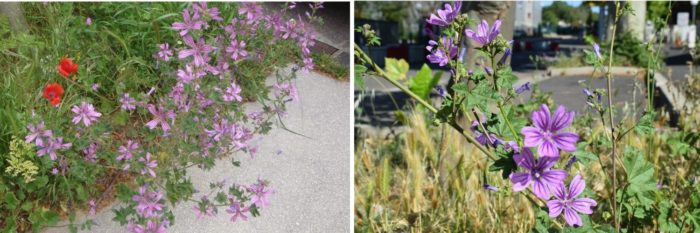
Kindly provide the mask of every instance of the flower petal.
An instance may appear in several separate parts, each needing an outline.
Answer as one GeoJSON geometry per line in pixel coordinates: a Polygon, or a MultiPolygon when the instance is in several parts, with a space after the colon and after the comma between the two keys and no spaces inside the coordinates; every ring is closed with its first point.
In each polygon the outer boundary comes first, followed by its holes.
{"type": "Polygon", "coordinates": [[[544,104],[542,104],[540,110],[541,111],[533,111],[532,114],[532,120],[534,125],[538,128],[542,130],[547,130],[549,125],[550,119],[550,112],[548,106],[544,104]]]}
{"type": "Polygon", "coordinates": [[[558,217],[561,213],[563,210],[564,204],[559,200],[550,200],[548,201],[547,202],[547,206],[549,210],[549,216],[552,218],[558,217]]]}
{"type": "Polygon", "coordinates": [[[556,146],[552,143],[550,141],[544,140],[540,146],[538,148],[538,153],[540,156],[549,157],[554,157],[558,158],[559,156],[559,152],[556,146]]]}
{"type": "Polygon", "coordinates": [[[532,179],[531,175],[528,173],[519,172],[511,173],[511,174],[509,178],[513,184],[513,190],[514,192],[518,192],[523,190],[528,187],[532,179]]]}
{"type": "Polygon", "coordinates": [[[576,151],[576,143],[578,140],[579,136],[575,133],[567,132],[562,132],[564,133],[559,133],[552,136],[552,139],[555,145],[562,150],[571,152],[576,151]]]}
{"type": "Polygon", "coordinates": [[[540,145],[544,139],[543,135],[541,133],[540,129],[533,127],[524,127],[520,130],[524,137],[524,146],[527,147],[536,147],[540,145]]]}
{"type": "Polygon", "coordinates": [[[546,184],[550,187],[554,187],[556,185],[563,184],[564,180],[565,179],[567,175],[566,171],[562,170],[548,170],[550,171],[545,171],[541,173],[542,182],[546,184]]]}
{"type": "Polygon", "coordinates": [[[532,186],[532,190],[535,195],[536,196],[541,199],[547,200],[550,196],[550,193],[547,186],[540,180],[536,179],[534,179],[532,186]]]}
{"type": "Polygon", "coordinates": [[[492,26],[492,27],[489,34],[489,41],[493,41],[499,34],[500,32],[501,20],[496,20],[492,26]]]}
{"type": "Polygon", "coordinates": [[[560,200],[565,200],[566,198],[566,188],[564,184],[562,183],[560,184],[550,186],[550,190],[551,192],[555,197],[556,198],[560,200]]]}
{"type": "Polygon", "coordinates": [[[582,178],[580,174],[578,174],[571,180],[569,190],[569,199],[572,199],[580,195],[585,188],[586,184],[584,180],[582,178]]]}
{"type": "Polygon", "coordinates": [[[597,204],[594,200],[587,198],[580,198],[582,199],[577,199],[571,202],[570,204],[570,208],[572,208],[578,212],[580,213],[587,214],[592,214],[593,211],[592,211],[591,207],[596,205],[597,204]]]}
{"type": "Polygon", "coordinates": [[[580,226],[582,225],[582,221],[580,217],[574,210],[569,208],[565,208],[564,211],[564,216],[567,223],[571,226],[580,226]]]}
{"type": "Polygon", "coordinates": [[[565,112],[565,108],[563,105],[559,105],[557,109],[554,114],[552,121],[550,123],[550,128],[549,128],[551,132],[556,132],[569,126],[573,120],[575,114],[573,111],[569,112],[565,112]]]}
{"type": "Polygon", "coordinates": [[[534,170],[537,164],[533,155],[530,148],[524,148],[521,152],[514,155],[513,157],[517,165],[524,168],[528,170],[534,170]]]}
{"type": "Polygon", "coordinates": [[[481,23],[478,25],[477,30],[477,36],[482,38],[487,36],[488,30],[489,30],[487,21],[483,19],[482,19],[481,23]]]}

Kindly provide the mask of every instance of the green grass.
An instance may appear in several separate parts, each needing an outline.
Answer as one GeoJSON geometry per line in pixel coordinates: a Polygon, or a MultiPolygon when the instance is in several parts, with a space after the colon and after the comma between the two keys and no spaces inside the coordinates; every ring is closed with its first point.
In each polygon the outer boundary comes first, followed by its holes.
{"type": "Polygon", "coordinates": [[[332,77],[341,80],[349,80],[349,68],[341,64],[328,54],[316,54],[316,53],[311,55],[313,59],[315,64],[315,69],[320,72],[327,74],[332,77]]]}

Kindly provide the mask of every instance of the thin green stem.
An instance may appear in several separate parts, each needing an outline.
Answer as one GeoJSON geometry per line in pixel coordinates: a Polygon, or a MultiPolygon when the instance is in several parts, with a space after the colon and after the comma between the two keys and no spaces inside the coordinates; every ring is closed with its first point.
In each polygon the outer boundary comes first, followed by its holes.
{"type": "Polygon", "coordinates": [[[613,106],[612,93],[612,81],[613,79],[611,71],[614,52],[615,35],[617,28],[617,23],[619,19],[620,11],[620,3],[615,1],[615,18],[612,30],[611,37],[611,41],[609,51],[609,55],[607,75],[608,107],[608,113],[610,120],[610,139],[612,146],[612,152],[611,156],[612,162],[612,171],[613,175],[612,184],[613,188],[612,205],[612,210],[616,232],[619,232],[620,228],[617,211],[616,188],[617,184],[616,177],[616,141],[614,137],[615,133],[614,122],[614,115],[612,110],[613,106]]]}

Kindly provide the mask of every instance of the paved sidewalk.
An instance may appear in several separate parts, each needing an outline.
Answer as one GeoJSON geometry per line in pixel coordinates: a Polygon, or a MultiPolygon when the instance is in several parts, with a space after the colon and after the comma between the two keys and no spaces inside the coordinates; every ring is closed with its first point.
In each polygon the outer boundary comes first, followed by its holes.
{"type": "MultiPolygon", "coordinates": [[[[236,183],[247,184],[255,182],[258,177],[269,180],[275,192],[270,199],[271,205],[261,211],[261,217],[250,218],[245,222],[230,223],[230,215],[221,207],[217,217],[197,220],[190,203],[180,205],[174,210],[175,224],[167,232],[205,232],[209,233],[240,232],[350,232],[352,201],[350,197],[351,188],[350,155],[351,145],[349,83],[327,78],[318,73],[300,74],[297,84],[300,101],[288,104],[288,116],[283,120],[287,128],[311,138],[299,136],[276,127],[259,142],[259,152],[254,159],[246,155],[235,155],[241,162],[241,167],[233,167],[228,160],[220,160],[212,170],[205,172],[196,168],[188,170],[197,190],[208,190],[208,183],[227,179],[236,183]]],[[[126,228],[111,220],[114,216],[110,208],[105,208],[93,218],[99,226],[94,227],[92,232],[125,232],[126,228]]],[[[68,228],[51,228],[46,232],[68,232],[68,228]]],[[[256,107],[250,106],[249,111],[256,107]]]]}

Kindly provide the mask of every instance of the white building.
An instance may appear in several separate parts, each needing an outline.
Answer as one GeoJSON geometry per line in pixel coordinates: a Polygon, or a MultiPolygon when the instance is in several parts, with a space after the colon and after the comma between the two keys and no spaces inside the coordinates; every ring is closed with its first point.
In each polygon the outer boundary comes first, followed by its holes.
{"type": "Polygon", "coordinates": [[[527,1],[516,1],[515,18],[514,30],[518,31],[523,31],[526,35],[531,36],[536,32],[538,26],[542,20],[542,1],[525,0],[527,1]]]}

